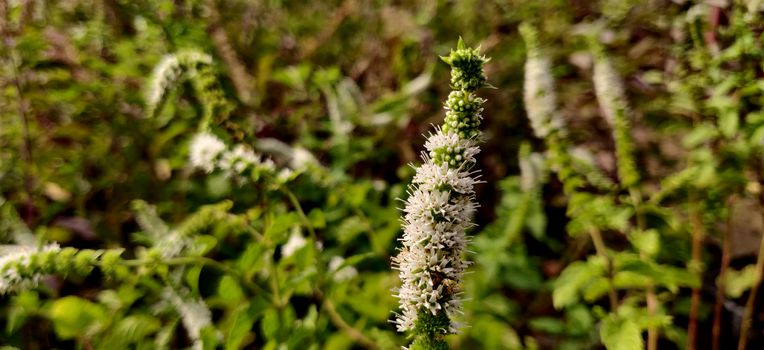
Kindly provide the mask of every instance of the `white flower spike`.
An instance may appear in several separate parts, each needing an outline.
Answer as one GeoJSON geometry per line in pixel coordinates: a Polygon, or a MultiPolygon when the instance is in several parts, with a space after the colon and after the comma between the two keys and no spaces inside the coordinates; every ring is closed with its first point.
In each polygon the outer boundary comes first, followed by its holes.
{"type": "Polygon", "coordinates": [[[393,321],[400,332],[411,331],[416,337],[409,349],[443,349],[446,345],[442,335],[457,332],[460,325],[453,321],[453,317],[461,314],[461,285],[462,277],[469,263],[462,258],[468,239],[465,231],[473,226],[472,217],[476,208],[474,186],[479,182],[477,172],[472,170],[476,162],[475,156],[479,153],[478,141],[480,136],[479,127],[484,100],[473,93],[479,88],[487,86],[483,71],[483,64],[489,60],[480,55],[478,49],[465,48],[460,38],[459,47],[442,59],[452,66],[452,91],[445,103],[446,116],[443,125],[428,137],[422,157],[425,163],[417,167],[403,211],[403,226],[404,234],[399,254],[393,260],[394,268],[398,270],[402,285],[396,291],[401,310],[393,321]]]}

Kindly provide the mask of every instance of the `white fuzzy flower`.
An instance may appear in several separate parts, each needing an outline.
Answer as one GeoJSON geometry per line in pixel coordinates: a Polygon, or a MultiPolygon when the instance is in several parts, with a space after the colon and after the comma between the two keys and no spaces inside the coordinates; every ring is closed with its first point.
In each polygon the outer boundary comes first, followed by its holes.
{"type": "MultiPolygon", "coordinates": [[[[189,159],[192,167],[203,170],[207,173],[211,173],[215,171],[220,171],[225,177],[234,179],[240,183],[249,175],[248,171],[263,172],[272,174],[276,172],[277,168],[275,163],[270,159],[264,159],[249,146],[242,144],[237,144],[230,148],[221,140],[212,134],[204,132],[195,135],[191,143],[189,159]]],[[[291,178],[291,173],[278,174],[280,182],[285,182],[291,178]]]]}
{"type": "Polygon", "coordinates": [[[306,245],[307,241],[302,235],[300,231],[299,227],[295,226],[292,230],[292,232],[286,244],[281,247],[281,253],[282,257],[286,258],[294,254],[298,250],[306,245]]]}
{"type": "Polygon", "coordinates": [[[347,266],[340,268],[345,260],[339,256],[335,256],[330,259],[328,266],[328,270],[332,275],[332,279],[339,282],[349,280],[355,277],[358,273],[356,269],[351,266],[347,266]]]}
{"type": "Polygon", "coordinates": [[[446,164],[437,165],[431,162],[425,162],[418,170],[412,182],[419,185],[419,189],[430,191],[446,191],[451,190],[461,194],[470,195],[474,192],[473,188],[477,180],[471,176],[469,172],[451,168],[446,164]]]}
{"type": "Polygon", "coordinates": [[[19,245],[3,247],[0,257],[0,294],[32,288],[38,285],[43,275],[36,271],[30,271],[30,265],[33,257],[38,257],[43,254],[54,254],[60,251],[59,244],[53,243],[40,248],[19,245]]]}
{"type": "Polygon", "coordinates": [[[277,174],[277,180],[281,183],[285,183],[289,181],[293,176],[296,173],[292,170],[287,168],[282,168],[277,174]]]}
{"type": "Polygon", "coordinates": [[[318,163],[316,159],[311,152],[303,148],[299,147],[294,147],[292,151],[292,156],[291,160],[290,165],[293,169],[300,170],[306,169],[309,165],[318,163]]]}
{"type": "Polygon", "coordinates": [[[153,110],[160,102],[169,85],[173,82],[178,79],[182,72],[178,58],[176,55],[165,55],[154,68],[152,75],[147,88],[145,97],[146,103],[150,110],[153,110]]]}
{"type": "Polygon", "coordinates": [[[188,334],[189,338],[193,343],[194,350],[203,348],[203,343],[201,337],[201,331],[205,328],[212,325],[212,316],[211,312],[207,307],[203,300],[200,299],[190,300],[182,298],[176,291],[168,287],[163,290],[163,297],[170,302],[180,315],[183,324],[188,334]]]}
{"type": "Polygon", "coordinates": [[[557,110],[557,106],[556,95],[554,89],[554,81],[551,70],[551,63],[548,58],[539,54],[530,54],[525,65],[524,94],[525,109],[535,135],[540,138],[544,138],[554,131],[565,133],[565,126],[561,115],[557,110]]]}
{"type": "Polygon", "coordinates": [[[237,144],[233,149],[222,153],[219,163],[219,168],[222,170],[226,177],[238,177],[248,169],[250,169],[260,163],[260,156],[255,153],[252,149],[242,144],[237,144]]]}
{"type": "Polygon", "coordinates": [[[215,168],[216,162],[226,148],[226,147],[222,140],[209,133],[203,132],[203,133],[196,134],[191,142],[189,154],[189,159],[191,166],[202,170],[210,174],[215,168]]]}
{"type": "Polygon", "coordinates": [[[613,127],[617,118],[625,118],[628,111],[624,87],[610,60],[604,57],[596,57],[593,72],[593,81],[596,95],[604,117],[611,127],[613,127]]]}
{"type": "Polygon", "coordinates": [[[476,162],[475,157],[480,151],[475,140],[462,138],[457,133],[446,133],[441,129],[437,129],[436,133],[429,136],[425,144],[427,151],[428,158],[435,159],[440,151],[447,154],[449,157],[446,161],[450,165],[459,164],[463,164],[468,167],[476,162]],[[452,159],[455,164],[450,164],[452,159]]]}
{"type": "Polygon", "coordinates": [[[192,246],[192,240],[177,233],[173,231],[169,234],[163,237],[156,243],[155,247],[159,252],[161,257],[166,260],[174,258],[180,256],[183,251],[192,246]]]}
{"type": "Polygon", "coordinates": [[[544,183],[546,176],[546,171],[544,163],[544,159],[542,155],[534,152],[526,156],[521,157],[519,160],[519,164],[521,176],[520,177],[521,188],[525,191],[529,191],[544,183]]]}
{"type": "Polygon", "coordinates": [[[212,60],[211,56],[195,51],[183,51],[178,53],[165,55],[154,68],[145,93],[145,100],[149,114],[153,113],[160,103],[167,91],[175,82],[179,80],[186,69],[194,75],[195,69],[195,65],[200,63],[205,64],[211,64],[212,60]]]}

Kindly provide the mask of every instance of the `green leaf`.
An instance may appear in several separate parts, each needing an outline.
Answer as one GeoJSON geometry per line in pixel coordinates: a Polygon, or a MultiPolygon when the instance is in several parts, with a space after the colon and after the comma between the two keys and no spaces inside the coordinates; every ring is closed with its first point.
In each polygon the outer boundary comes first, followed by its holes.
{"type": "Polygon", "coordinates": [[[190,255],[200,256],[204,256],[216,246],[218,240],[214,236],[206,235],[201,235],[193,238],[192,248],[189,252],[190,255]]]}
{"type": "Polygon", "coordinates": [[[37,292],[33,291],[25,291],[14,297],[13,298],[12,306],[7,317],[6,332],[10,334],[14,333],[18,327],[23,325],[29,315],[34,314],[40,308],[40,301],[37,292]]]}
{"type": "Polygon", "coordinates": [[[718,135],[718,132],[716,127],[707,123],[703,123],[693,128],[684,138],[682,143],[684,147],[689,148],[694,148],[700,145],[705,142],[710,140],[718,135]]]}
{"type": "Polygon", "coordinates": [[[243,254],[241,254],[236,263],[238,269],[244,272],[245,276],[249,276],[258,270],[263,261],[262,257],[266,250],[266,248],[264,245],[257,242],[249,242],[243,254]]]}
{"type": "Polygon", "coordinates": [[[730,138],[736,134],[738,130],[739,124],[739,116],[735,110],[729,110],[724,112],[719,115],[719,128],[722,133],[725,137],[730,138]]]}
{"type": "Polygon", "coordinates": [[[53,323],[54,329],[58,337],[62,339],[70,339],[89,334],[98,329],[106,319],[106,311],[102,306],[81,298],[74,296],[67,296],[53,302],[48,312],[49,317],[53,323]]]}
{"type": "Polygon", "coordinates": [[[642,232],[633,232],[629,237],[631,242],[639,252],[651,257],[655,256],[658,252],[660,248],[660,240],[659,235],[657,230],[652,229],[642,232]]]}
{"type": "Polygon", "coordinates": [[[341,222],[339,226],[336,230],[336,234],[339,241],[343,244],[347,244],[353,240],[362,233],[371,230],[367,222],[361,218],[356,216],[352,216],[345,219],[341,222]]]}
{"type": "Polygon", "coordinates": [[[602,342],[608,350],[639,350],[643,349],[643,341],[639,327],[632,321],[628,319],[621,319],[615,316],[611,316],[603,320],[600,330],[600,335],[602,342]]]}
{"type": "Polygon", "coordinates": [[[128,344],[138,342],[160,330],[161,324],[158,319],[147,315],[139,314],[137,315],[130,315],[119,321],[117,323],[114,329],[107,338],[106,341],[116,348],[115,344],[128,344]]]}
{"type": "Polygon", "coordinates": [[[202,342],[202,350],[215,350],[217,345],[219,342],[218,338],[218,334],[214,326],[210,325],[201,329],[200,338],[202,342]]]}
{"type": "Polygon", "coordinates": [[[656,285],[665,287],[673,292],[677,291],[679,287],[686,287],[695,288],[700,286],[700,280],[698,276],[683,268],[679,268],[674,266],[657,264],[649,261],[643,261],[638,255],[631,253],[619,253],[614,255],[614,267],[616,271],[614,278],[614,284],[619,288],[628,288],[641,287],[645,286],[648,281],[653,281],[656,285]]]}
{"type": "Polygon", "coordinates": [[[607,277],[598,276],[592,279],[582,290],[584,299],[589,302],[593,302],[597,300],[606,294],[610,288],[610,283],[607,277]]]}
{"type": "Polygon", "coordinates": [[[376,254],[372,252],[366,252],[368,253],[364,253],[352,256],[344,260],[340,266],[335,269],[338,271],[345,267],[354,266],[365,260],[369,259],[376,256],[376,254]]]}
{"type": "Polygon", "coordinates": [[[279,244],[286,240],[287,235],[286,234],[287,230],[296,225],[300,224],[300,216],[296,212],[291,212],[275,216],[264,232],[264,236],[277,244],[279,244]]]}
{"type": "Polygon", "coordinates": [[[724,290],[727,295],[732,298],[739,298],[743,293],[751,288],[755,281],[755,274],[756,268],[755,264],[745,266],[742,270],[728,269],[724,277],[724,290]]]}
{"type": "Polygon", "coordinates": [[[194,266],[188,266],[185,276],[185,280],[187,284],[191,289],[194,294],[199,294],[199,281],[202,269],[202,265],[198,265],[194,266]]]}
{"type": "Polygon", "coordinates": [[[579,334],[581,335],[590,333],[594,324],[594,319],[586,306],[582,305],[576,305],[567,309],[565,314],[567,327],[566,332],[569,334],[579,334]]]}
{"type": "Polygon", "coordinates": [[[538,240],[541,240],[544,236],[546,231],[547,221],[546,215],[544,211],[544,205],[540,196],[533,194],[528,203],[528,211],[525,218],[525,224],[532,236],[538,240]]]}
{"type": "Polygon", "coordinates": [[[470,335],[479,345],[474,348],[480,349],[522,349],[522,343],[519,337],[513,329],[503,320],[495,317],[488,313],[476,314],[472,325],[467,329],[470,335]]]}
{"type": "Polygon", "coordinates": [[[538,317],[530,320],[529,325],[532,330],[538,331],[553,335],[560,334],[564,333],[566,327],[565,323],[561,320],[556,318],[550,317],[538,317]]]}
{"type": "Polygon", "coordinates": [[[243,299],[244,294],[240,287],[238,282],[234,278],[230,276],[223,276],[220,281],[218,289],[218,295],[225,300],[230,301],[237,301],[243,299]]]}
{"type": "Polygon", "coordinates": [[[278,312],[276,309],[270,308],[265,311],[264,316],[262,320],[261,325],[262,332],[264,337],[269,340],[273,340],[277,338],[279,333],[280,325],[278,312]]]}
{"type": "Polygon", "coordinates": [[[237,309],[232,318],[233,320],[230,326],[226,337],[225,348],[227,350],[240,349],[254,338],[249,335],[255,322],[262,312],[265,305],[262,299],[259,298],[252,301],[248,306],[237,309]]]}
{"type": "Polygon", "coordinates": [[[317,208],[315,208],[310,211],[308,215],[308,218],[312,226],[317,229],[322,229],[326,227],[326,221],[324,213],[321,209],[317,208]]]}
{"type": "Polygon", "coordinates": [[[577,302],[582,289],[587,286],[597,277],[605,276],[606,268],[606,262],[604,258],[597,256],[592,256],[586,262],[579,261],[571,264],[565,268],[554,284],[553,296],[552,294],[554,307],[559,309],[577,302]]]}

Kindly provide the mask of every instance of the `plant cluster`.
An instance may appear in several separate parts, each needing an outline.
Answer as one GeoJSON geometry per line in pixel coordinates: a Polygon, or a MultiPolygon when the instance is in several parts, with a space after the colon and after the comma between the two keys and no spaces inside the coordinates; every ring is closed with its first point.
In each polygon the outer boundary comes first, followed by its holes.
{"type": "Polygon", "coordinates": [[[690,2],[684,1],[379,1],[335,0],[318,2],[173,0],[0,1],[0,331],[0,346],[9,348],[208,349],[598,349],[757,349],[764,346],[761,286],[764,268],[762,163],[764,134],[761,3],[755,0],[690,2]],[[478,50],[453,41],[461,35],[492,56],[490,63],[478,50]]]}

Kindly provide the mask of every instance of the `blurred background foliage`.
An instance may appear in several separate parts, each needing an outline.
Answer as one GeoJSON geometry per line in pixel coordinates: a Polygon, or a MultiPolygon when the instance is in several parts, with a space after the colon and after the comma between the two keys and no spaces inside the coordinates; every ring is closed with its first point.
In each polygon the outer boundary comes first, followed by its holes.
{"type": "MultiPolygon", "coordinates": [[[[193,265],[181,271],[183,285],[210,307],[217,334],[207,335],[205,347],[285,349],[397,348],[407,342],[388,321],[398,304],[389,291],[399,283],[390,265],[400,233],[400,202],[427,132],[443,118],[442,101],[449,91],[447,66],[440,61],[460,36],[492,58],[485,71],[494,88],[480,93],[487,101],[483,126],[485,141],[479,162],[484,182],[478,189],[479,208],[470,257],[475,263],[465,282],[465,330],[448,339],[454,349],[598,349],[606,300],[586,300],[556,310],[552,297],[557,278],[566,266],[595,256],[587,235],[569,235],[568,198],[555,175],[531,192],[521,182],[518,153],[522,146],[543,151],[544,143],[532,136],[521,99],[526,47],[516,28],[523,21],[531,22],[542,34],[552,61],[560,110],[568,124],[571,142],[586,148],[607,177],[616,180],[616,161],[609,129],[601,117],[591,81],[593,59],[583,34],[597,32],[624,83],[635,118],[632,129],[643,191],[652,197],[667,186],[660,181],[695,162],[700,170],[684,177],[698,181],[698,189],[664,194],[679,204],[689,195],[698,195],[708,236],[703,240],[701,304],[697,314],[699,349],[736,342],[749,290],[755,283],[755,263],[762,227],[758,194],[758,150],[764,132],[760,21],[744,18],[759,10],[757,1],[604,0],[600,1],[465,1],[97,0],[4,0],[0,2],[1,57],[0,142],[1,236],[7,244],[15,232],[29,226],[39,239],[79,248],[124,248],[126,258],[139,256],[151,228],[139,225],[139,216],[154,213],[170,226],[180,225],[205,205],[231,200],[225,219],[213,220],[197,234],[212,237],[201,254],[236,270],[238,275],[266,283],[274,299],[251,291],[218,269],[193,265]],[[229,142],[250,144],[282,165],[294,159],[279,149],[308,151],[318,162],[280,191],[258,182],[239,185],[220,175],[195,174],[187,167],[188,145],[202,114],[201,102],[188,81],[172,88],[154,116],[147,116],[144,101],[149,75],[164,55],[190,49],[213,56],[212,70],[225,97],[224,111],[213,116],[214,129],[229,142]],[[722,300],[715,297],[723,258],[730,267],[722,300]],[[715,305],[721,305],[721,332],[711,339],[715,305]],[[728,200],[732,192],[740,194],[732,220],[728,200]],[[723,254],[727,234],[732,246],[723,254]]],[[[38,289],[0,297],[0,343],[25,349],[62,348],[181,348],[193,345],[152,281],[167,277],[160,262],[126,282],[92,276],[69,279],[51,277],[38,289]]],[[[670,349],[686,347],[691,287],[682,286],[660,296],[667,319],[659,346],[670,349]]],[[[655,259],[691,272],[691,238],[687,224],[659,223],[661,248],[655,259]]],[[[756,312],[748,341],[751,349],[764,347],[764,319],[756,312]]],[[[604,233],[610,248],[628,247],[629,239],[614,229],[604,233]]],[[[654,216],[687,222],[682,203],[654,216]]]]}

